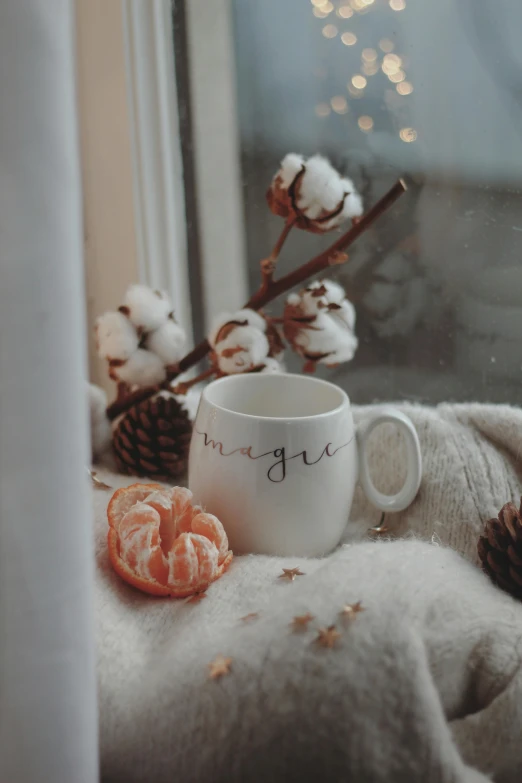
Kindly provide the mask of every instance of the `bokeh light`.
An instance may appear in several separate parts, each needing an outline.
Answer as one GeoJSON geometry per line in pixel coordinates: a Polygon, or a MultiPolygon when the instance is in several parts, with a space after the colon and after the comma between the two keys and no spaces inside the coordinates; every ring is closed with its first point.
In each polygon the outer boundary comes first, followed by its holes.
{"type": "Polygon", "coordinates": [[[315,106],[315,112],[316,116],[321,117],[327,117],[331,112],[330,106],[326,103],[320,103],[315,106]]]}
{"type": "Polygon", "coordinates": [[[372,63],[363,63],[362,68],[363,73],[367,76],[372,76],[378,73],[379,69],[379,66],[377,62],[372,63]]]}
{"type": "Polygon", "coordinates": [[[400,130],[399,135],[402,141],[407,142],[414,142],[417,138],[417,133],[415,129],[411,127],[405,127],[400,130]]]}
{"type": "Polygon", "coordinates": [[[406,76],[405,72],[400,69],[393,73],[388,75],[389,80],[393,83],[399,83],[405,80],[406,76]]]}
{"type": "Polygon", "coordinates": [[[347,85],[347,89],[351,97],[354,98],[359,99],[357,98],[362,98],[364,94],[364,89],[360,89],[356,87],[350,82],[347,85]]]}
{"type": "Polygon", "coordinates": [[[357,37],[354,33],[350,32],[346,32],[341,35],[341,39],[342,43],[348,46],[356,45],[357,41],[357,37]]]}
{"type": "Polygon", "coordinates": [[[362,59],[366,62],[373,62],[377,60],[378,54],[375,49],[369,48],[365,48],[362,52],[362,59]]]}
{"type": "Polygon", "coordinates": [[[396,89],[399,94],[405,96],[411,94],[413,91],[413,86],[410,82],[406,81],[402,81],[404,82],[397,84],[396,89]]]}
{"type": "Polygon", "coordinates": [[[354,76],[353,76],[351,80],[352,85],[357,89],[361,90],[365,88],[367,84],[367,79],[363,76],[359,74],[358,74],[354,76]]]}
{"type": "Polygon", "coordinates": [[[379,41],[379,47],[383,52],[387,53],[392,52],[395,46],[394,42],[390,39],[388,38],[384,38],[379,41]]]}
{"type": "Polygon", "coordinates": [[[383,61],[385,62],[389,62],[394,64],[398,66],[399,68],[402,64],[402,58],[398,55],[395,53],[388,53],[384,56],[383,61]]]}
{"type": "Polygon", "coordinates": [[[361,115],[358,120],[358,125],[361,130],[365,132],[369,132],[373,129],[374,123],[373,118],[368,115],[361,115]]]}
{"type": "Polygon", "coordinates": [[[353,12],[352,8],[348,5],[341,5],[337,10],[337,14],[340,18],[347,19],[352,17],[354,12],[353,12]]]}
{"type": "Polygon", "coordinates": [[[345,97],[340,95],[332,97],[330,102],[332,108],[335,112],[339,114],[343,114],[347,113],[349,109],[347,101],[345,97]]]}
{"type": "Polygon", "coordinates": [[[338,30],[336,26],[332,24],[327,24],[322,30],[322,32],[323,36],[329,39],[333,38],[338,34],[338,30]]]}
{"type": "Polygon", "coordinates": [[[405,9],[406,5],[406,4],[405,0],[389,0],[389,5],[392,10],[397,11],[401,11],[405,9]]]}

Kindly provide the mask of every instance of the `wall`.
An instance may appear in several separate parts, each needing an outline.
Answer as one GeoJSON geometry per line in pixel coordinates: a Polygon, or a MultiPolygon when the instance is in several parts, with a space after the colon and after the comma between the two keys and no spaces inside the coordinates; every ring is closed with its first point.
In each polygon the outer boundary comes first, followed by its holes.
{"type": "Polygon", "coordinates": [[[76,0],[77,59],[81,154],[84,206],[84,236],[88,326],[90,330],[89,349],[89,378],[112,392],[113,384],[108,379],[104,363],[97,358],[91,329],[98,314],[117,305],[127,285],[139,278],[138,271],[133,194],[131,146],[126,85],[122,3],[111,0],[76,0]]]}

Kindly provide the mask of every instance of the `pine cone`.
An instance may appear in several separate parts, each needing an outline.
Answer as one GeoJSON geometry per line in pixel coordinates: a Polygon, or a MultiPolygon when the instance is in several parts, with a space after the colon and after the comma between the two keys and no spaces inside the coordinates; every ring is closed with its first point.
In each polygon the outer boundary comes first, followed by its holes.
{"type": "Polygon", "coordinates": [[[484,535],[480,537],[478,544],[478,553],[484,570],[497,585],[518,599],[522,600],[522,499],[520,511],[513,503],[504,504],[497,517],[486,522],[484,535]]]}
{"type": "Polygon", "coordinates": [[[153,398],[148,399],[132,407],[122,418],[113,432],[113,446],[119,468],[123,473],[160,478],[180,477],[184,474],[191,435],[192,425],[187,413],[172,395],[160,394],[153,398]]]}

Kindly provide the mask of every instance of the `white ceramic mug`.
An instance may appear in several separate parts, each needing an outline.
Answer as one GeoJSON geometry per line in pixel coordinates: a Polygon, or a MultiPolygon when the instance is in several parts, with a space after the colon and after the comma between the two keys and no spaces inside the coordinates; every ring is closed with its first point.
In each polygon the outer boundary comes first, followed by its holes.
{"type": "Polygon", "coordinates": [[[358,477],[369,500],[383,511],[401,511],[414,500],[420,484],[422,467],[419,440],[411,420],[398,410],[386,407],[370,417],[356,433],[349,400],[345,392],[333,384],[307,376],[287,374],[247,374],[229,376],[209,384],[203,391],[192,435],[189,464],[189,486],[196,502],[221,520],[226,530],[231,548],[238,553],[262,553],[278,555],[317,556],[332,550],[339,542],[347,525],[356,482],[358,477]],[[369,434],[378,424],[393,422],[403,434],[406,443],[407,475],[403,488],[395,495],[384,495],[375,488],[368,470],[366,447],[369,434]]]}

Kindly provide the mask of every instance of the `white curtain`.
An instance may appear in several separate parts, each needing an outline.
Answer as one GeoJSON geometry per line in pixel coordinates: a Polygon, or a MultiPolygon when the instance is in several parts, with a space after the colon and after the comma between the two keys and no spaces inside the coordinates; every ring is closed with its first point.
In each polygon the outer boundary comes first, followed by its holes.
{"type": "Polygon", "coordinates": [[[98,779],[97,740],[92,599],[93,559],[89,491],[85,466],[88,462],[88,433],[84,383],[85,371],[81,209],[74,78],[73,4],[67,0],[1,0],[0,5],[0,782],[5,783],[93,783],[98,779]]]}

